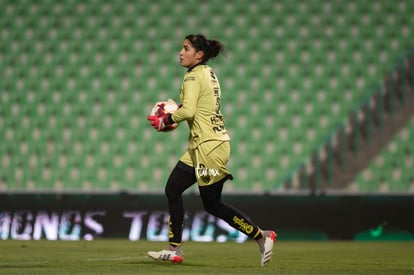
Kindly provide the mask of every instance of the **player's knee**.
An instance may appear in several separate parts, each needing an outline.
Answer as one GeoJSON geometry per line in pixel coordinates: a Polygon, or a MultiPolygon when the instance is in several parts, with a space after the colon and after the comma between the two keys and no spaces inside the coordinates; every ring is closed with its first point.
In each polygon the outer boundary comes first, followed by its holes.
{"type": "Polygon", "coordinates": [[[206,212],[209,214],[217,217],[218,216],[218,212],[217,209],[206,207],[205,208],[206,212]]]}
{"type": "Polygon", "coordinates": [[[212,214],[210,215],[216,216],[216,217],[220,215],[220,204],[218,203],[208,202],[204,202],[204,207],[207,213],[212,214]]]}
{"type": "Polygon", "coordinates": [[[165,194],[167,198],[169,201],[173,201],[177,199],[181,194],[178,194],[178,193],[175,189],[170,186],[173,186],[167,183],[166,187],[165,188],[165,194]]]}

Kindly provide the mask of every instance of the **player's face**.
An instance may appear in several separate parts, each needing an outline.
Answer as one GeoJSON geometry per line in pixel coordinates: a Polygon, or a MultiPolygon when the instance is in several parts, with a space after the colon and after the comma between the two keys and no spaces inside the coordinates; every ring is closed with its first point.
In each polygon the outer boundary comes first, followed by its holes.
{"type": "Polygon", "coordinates": [[[202,61],[203,53],[202,51],[196,51],[196,50],[188,39],[185,39],[183,43],[182,48],[179,54],[180,62],[180,63],[183,67],[190,68],[199,63],[202,61]]]}

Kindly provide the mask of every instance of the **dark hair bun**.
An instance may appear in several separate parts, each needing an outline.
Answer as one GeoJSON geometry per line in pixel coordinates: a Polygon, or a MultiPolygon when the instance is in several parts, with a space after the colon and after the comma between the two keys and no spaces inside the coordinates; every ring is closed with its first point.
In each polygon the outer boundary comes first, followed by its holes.
{"type": "Polygon", "coordinates": [[[224,51],[224,47],[222,43],[220,41],[216,40],[208,40],[204,35],[200,34],[191,34],[186,36],[186,40],[187,38],[191,43],[194,48],[198,51],[203,51],[204,53],[204,57],[203,62],[207,62],[210,59],[217,57],[220,53],[224,51]]]}
{"type": "Polygon", "coordinates": [[[218,56],[224,49],[224,47],[220,41],[216,40],[208,40],[207,42],[207,46],[209,58],[214,58],[218,56]]]}

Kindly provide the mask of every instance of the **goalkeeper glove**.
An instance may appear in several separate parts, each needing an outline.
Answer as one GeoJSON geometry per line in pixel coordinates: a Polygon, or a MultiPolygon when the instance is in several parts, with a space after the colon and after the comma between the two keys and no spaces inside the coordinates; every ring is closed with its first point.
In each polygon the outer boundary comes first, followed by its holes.
{"type": "Polygon", "coordinates": [[[150,122],[153,127],[158,131],[162,131],[167,127],[174,123],[173,122],[171,118],[171,114],[167,113],[165,114],[160,115],[156,115],[148,116],[147,118],[150,122]]]}

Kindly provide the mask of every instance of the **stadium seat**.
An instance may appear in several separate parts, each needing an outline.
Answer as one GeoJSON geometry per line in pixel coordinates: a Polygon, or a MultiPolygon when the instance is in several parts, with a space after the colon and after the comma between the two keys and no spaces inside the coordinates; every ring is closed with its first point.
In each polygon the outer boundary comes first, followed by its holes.
{"type": "MultiPolygon", "coordinates": [[[[414,22],[410,12],[413,7],[412,1],[386,2],[349,1],[340,4],[326,0],[297,3],[288,0],[251,2],[244,0],[223,3],[217,0],[202,3],[146,0],[105,2],[71,0],[56,2],[46,0],[33,2],[4,0],[0,12],[0,69],[4,76],[0,84],[0,128],[4,168],[0,175],[1,188],[9,190],[113,190],[162,191],[170,169],[186,147],[188,131],[185,124],[166,136],[151,130],[145,118],[154,102],[171,98],[178,100],[179,89],[185,69],[179,67],[177,57],[184,36],[191,32],[200,32],[224,42],[226,54],[212,61],[212,66],[219,76],[223,91],[222,100],[226,123],[232,139],[232,169],[238,181],[228,185],[231,190],[250,190],[262,191],[286,188],[278,183],[300,165],[370,92],[372,86],[381,82],[382,74],[396,63],[412,44],[411,26],[414,22]]],[[[393,177],[387,177],[388,191],[407,190],[406,182],[412,182],[412,166],[398,162],[394,174],[400,177],[403,186],[392,183],[393,177]]],[[[414,150],[404,142],[399,153],[384,156],[384,172],[379,171],[384,178],[398,157],[409,160],[414,150]]],[[[373,184],[379,177],[370,165],[371,181],[360,175],[356,180],[362,190],[378,190],[380,186],[364,187],[364,180],[373,184]]]]}
{"type": "Polygon", "coordinates": [[[387,146],[376,159],[362,172],[357,177],[355,181],[359,191],[363,191],[382,192],[380,191],[403,193],[410,191],[412,187],[412,180],[414,179],[413,166],[413,152],[414,148],[412,144],[412,139],[414,136],[414,120],[411,120],[387,146]],[[367,175],[372,175],[368,177],[367,175]]]}

